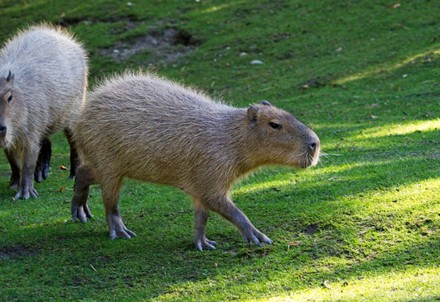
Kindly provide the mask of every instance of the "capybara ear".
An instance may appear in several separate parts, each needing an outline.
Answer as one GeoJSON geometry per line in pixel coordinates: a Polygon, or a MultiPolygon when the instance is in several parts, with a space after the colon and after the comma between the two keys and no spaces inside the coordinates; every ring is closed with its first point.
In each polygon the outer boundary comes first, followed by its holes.
{"type": "Polygon", "coordinates": [[[247,115],[249,123],[250,128],[256,127],[255,126],[258,118],[258,114],[259,110],[256,106],[251,105],[247,110],[247,115]]]}
{"type": "Polygon", "coordinates": [[[263,100],[260,102],[262,105],[271,106],[273,105],[268,101],[266,100],[263,100]]]}
{"type": "Polygon", "coordinates": [[[13,80],[14,78],[14,74],[12,74],[12,73],[9,69],[8,77],[7,75],[6,81],[9,82],[13,80]]]}

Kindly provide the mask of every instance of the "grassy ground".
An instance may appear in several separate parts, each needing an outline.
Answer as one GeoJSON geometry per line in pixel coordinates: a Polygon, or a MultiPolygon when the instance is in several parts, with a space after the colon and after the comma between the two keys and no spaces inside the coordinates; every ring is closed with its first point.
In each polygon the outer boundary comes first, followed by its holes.
{"type": "Polygon", "coordinates": [[[323,151],[328,154],[316,168],[303,171],[280,167],[265,168],[237,185],[232,197],[258,228],[274,240],[273,246],[247,248],[236,229],[214,214],[208,226],[208,236],[220,243],[216,251],[196,252],[193,245],[193,214],[190,199],[176,189],[129,181],[125,182],[121,205],[124,222],[139,236],[131,241],[109,241],[98,187],[91,190],[90,204],[96,219],[86,224],[72,224],[69,213],[73,182],[67,179],[68,172],[57,167],[68,164],[68,146],[61,134],[56,136],[50,180],[36,185],[40,198],[24,201],[12,201],[13,192],[7,186],[9,169],[4,156],[0,165],[0,301],[82,300],[87,301],[423,301],[440,300],[440,41],[439,4],[435,1],[424,0],[416,1],[213,1],[9,1],[1,0],[0,37],[2,41],[24,25],[43,21],[65,25],[83,41],[90,54],[91,83],[113,72],[142,67],[204,90],[237,106],[243,106],[264,99],[291,112],[312,127],[321,138],[323,151]],[[250,64],[258,59],[264,64],[250,64]]]}

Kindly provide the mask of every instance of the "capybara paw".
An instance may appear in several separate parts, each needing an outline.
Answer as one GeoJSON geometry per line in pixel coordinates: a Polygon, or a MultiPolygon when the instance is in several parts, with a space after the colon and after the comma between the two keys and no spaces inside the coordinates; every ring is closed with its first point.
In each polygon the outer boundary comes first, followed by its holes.
{"type": "Polygon", "coordinates": [[[25,199],[25,200],[31,197],[35,198],[38,197],[38,192],[32,187],[28,187],[24,188],[20,188],[19,192],[15,195],[15,199],[25,199]]]}
{"type": "Polygon", "coordinates": [[[201,251],[206,250],[212,250],[216,249],[215,246],[216,244],[217,246],[217,242],[208,240],[205,236],[204,238],[200,238],[195,240],[195,243],[197,250],[201,251]]]}
{"type": "Polygon", "coordinates": [[[34,174],[34,179],[37,183],[41,183],[43,181],[43,177],[42,172],[41,170],[36,170],[34,174]]]}
{"type": "Polygon", "coordinates": [[[136,234],[128,229],[123,222],[119,214],[113,214],[107,217],[110,233],[110,239],[113,239],[112,240],[117,238],[130,239],[136,236],[136,234]]]}
{"type": "Polygon", "coordinates": [[[41,183],[42,181],[47,179],[49,174],[50,169],[50,165],[47,163],[38,163],[36,169],[35,168],[34,178],[37,183],[41,183]]]}
{"type": "Polygon", "coordinates": [[[49,164],[45,164],[47,165],[44,165],[42,172],[42,177],[45,181],[48,177],[50,169],[50,165],[49,164]]]}
{"type": "Polygon", "coordinates": [[[72,205],[72,221],[75,222],[76,222],[77,219],[79,219],[79,221],[84,223],[87,222],[87,218],[93,218],[93,217],[87,204],[83,204],[85,205],[72,205]]]}
{"type": "Polygon", "coordinates": [[[110,239],[122,238],[125,239],[131,239],[136,236],[136,234],[128,229],[124,226],[124,228],[122,229],[111,229],[110,232],[110,239]]]}
{"type": "Polygon", "coordinates": [[[264,242],[265,243],[267,244],[271,244],[273,243],[271,239],[267,237],[267,236],[256,229],[254,229],[249,232],[243,235],[244,238],[248,245],[249,247],[251,243],[251,242],[260,247],[262,247],[264,242]]]}

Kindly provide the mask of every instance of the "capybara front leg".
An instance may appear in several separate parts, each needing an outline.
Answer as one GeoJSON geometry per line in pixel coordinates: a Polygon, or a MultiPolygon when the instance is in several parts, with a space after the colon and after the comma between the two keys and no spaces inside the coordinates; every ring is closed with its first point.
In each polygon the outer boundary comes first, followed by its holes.
{"type": "Polygon", "coordinates": [[[262,246],[263,243],[272,244],[272,240],[258,230],[253,225],[244,213],[231,201],[229,197],[225,196],[221,196],[221,197],[209,199],[206,200],[206,206],[210,209],[218,213],[235,225],[238,228],[244,239],[249,246],[252,241],[258,246],[262,246]]]}
{"type": "Polygon", "coordinates": [[[52,144],[50,140],[51,139],[45,138],[40,145],[40,149],[35,169],[34,176],[35,181],[39,183],[48,178],[48,176],[50,168],[50,163],[52,152],[52,144]]]}
{"type": "Polygon", "coordinates": [[[33,147],[29,147],[31,148],[26,149],[24,153],[24,157],[23,161],[22,172],[20,181],[19,190],[15,197],[17,199],[27,199],[30,197],[34,197],[34,198],[38,197],[38,192],[34,189],[33,184],[34,172],[39,150],[33,147]]]}
{"type": "Polygon", "coordinates": [[[216,242],[207,239],[206,234],[206,226],[209,215],[209,211],[203,208],[199,201],[195,200],[195,233],[194,240],[196,247],[199,251],[206,250],[211,250],[215,249],[216,242]]]}
{"type": "Polygon", "coordinates": [[[136,236],[136,234],[127,228],[123,222],[121,217],[119,213],[119,206],[118,208],[120,190],[122,179],[103,178],[100,182],[102,193],[102,197],[105,209],[107,222],[108,223],[110,239],[114,239],[119,238],[130,239],[136,236]]]}
{"type": "Polygon", "coordinates": [[[78,154],[71,130],[67,129],[66,128],[65,133],[66,137],[68,141],[70,148],[70,173],[69,178],[73,179],[76,175],[76,171],[80,163],[80,159],[78,154]]]}
{"type": "Polygon", "coordinates": [[[71,209],[72,219],[74,223],[78,219],[82,222],[87,222],[87,218],[93,218],[88,206],[87,201],[89,193],[89,186],[93,184],[97,183],[96,172],[92,167],[84,165],[77,168],[77,176],[75,180],[74,191],[74,195],[71,204],[71,209]]]}
{"type": "Polygon", "coordinates": [[[18,190],[19,189],[20,179],[20,169],[18,160],[11,151],[5,150],[4,150],[11,167],[11,176],[9,184],[10,188],[14,190],[18,190]]]}

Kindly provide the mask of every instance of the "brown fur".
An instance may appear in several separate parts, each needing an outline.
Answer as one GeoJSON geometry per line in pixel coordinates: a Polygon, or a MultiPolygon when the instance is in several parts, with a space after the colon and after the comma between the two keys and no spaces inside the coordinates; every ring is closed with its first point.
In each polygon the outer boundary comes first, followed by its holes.
{"type": "Polygon", "coordinates": [[[74,131],[79,150],[85,163],[77,170],[77,179],[72,205],[73,220],[79,219],[84,221],[91,216],[87,206],[88,186],[93,183],[100,183],[111,237],[129,238],[135,235],[125,227],[119,215],[118,204],[122,177],[175,186],[192,196],[195,207],[195,244],[198,249],[212,249],[216,243],[206,238],[205,229],[209,211],[215,211],[237,226],[246,241],[259,245],[272,242],[269,238],[257,230],[248,219],[233,203],[229,193],[232,185],[238,178],[263,165],[280,164],[304,168],[316,164],[319,156],[319,140],[315,133],[288,113],[271,105],[267,101],[244,109],[238,109],[212,100],[203,94],[151,75],[141,74],[128,74],[105,81],[89,95],[88,101],[74,131]]]}

